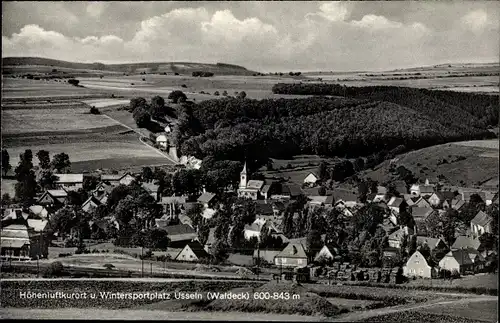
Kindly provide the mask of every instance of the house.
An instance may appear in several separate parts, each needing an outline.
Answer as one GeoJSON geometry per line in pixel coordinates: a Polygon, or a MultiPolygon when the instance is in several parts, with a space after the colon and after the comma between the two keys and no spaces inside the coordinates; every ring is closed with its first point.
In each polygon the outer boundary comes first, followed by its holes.
{"type": "Polygon", "coordinates": [[[198,261],[209,258],[210,256],[203,248],[203,246],[197,241],[188,242],[185,246],[179,253],[175,258],[175,260],[180,261],[194,261],[192,262],[198,261]]]}
{"type": "Polygon", "coordinates": [[[392,196],[387,205],[393,214],[398,215],[406,208],[406,203],[403,198],[392,196]]]}
{"type": "Polygon", "coordinates": [[[43,193],[37,201],[37,204],[44,206],[55,207],[59,207],[64,205],[67,201],[68,194],[65,190],[61,189],[62,190],[48,190],[43,193]]]}
{"type": "Polygon", "coordinates": [[[400,249],[402,247],[403,243],[407,236],[407,235],[406,231],[402,228],[401,228],[396,231],[392,233],[388,236],[388,241],[389,247],[394,248],[400,249]]]}
{"type": "Polygon", "coordinates": [[[330,260],[334,260],[339,254],[339,249],[332,245],[328,244],[323,246],[321,250],[317,253],[314,259],[314,261],[320,261],[323,259],[330,260]]]}
{"type": "Polygon", "coordinates": [[[373,198],[370,198],[370,201],[373,203],[377,203],[382,202],[387,203],[388,199],[388,195],[385,193],[376,193],[373,198]]]}
{"type": "Polygon", "coordinates": [[[275,212],[274,213],[273,205],[270,203],[265,203],[266,202],[262,200],[258,200],[256,204],[255,202],[255,212],[257,216],[274,216],[275,212]],[[265,202],[264,203],[260,203],[263,202],[265,202]]]}
{"type": "Polygon", "coordinates": [[[446,244],[442,239],[423,236],[417,236],[417,246],[423,246],[424,244],[428,244],[427,245],[431,251],[432,251],[436,249],[440,249],[442,250],[447,248],[446,244]]]}
{"type": "Polygon", "coordinates": [[[400,249],[398,248],[391,247],[387,247],[382,250],[382,257],[388,258],[392,258],[397,257],[400,253],[400,249]]]}
{"type": "Polygon", "coordinates": [[[102,204],[100,200],[93,196],[90,196],[82,205],[82,209],[86,212],[90,213],[91,212],[102,204]]]}
{"type": "Polygon", "coordinates": [[[22,223],[28,219],[29,217],[29,213],[25,210],[21,208],[9,208],[5,210],[5,211],[2,218],[2,221],[6,221],[9,220],[14,221],[17,223],[22,223]]]}
{"type": "Polygon", "coordinates": [[[308,196],[309,202],[307,203],[311,206],[319,206],[332,207],[333,205],[333,196],[331,195],[327,196],[308,196]]]}
{"type": "Polygon", "coordinates": [[[464,249],[471,248],[476,250],[480,250],[481,244],[481,243],[478,238],[475,238],[467,236],[461,235],[456,238],[455,241],[451,247],[451,250],[464,249]]]}
{"type": "Polygon", "coordinates": [[[460,274],[464,274],[468,272],[474,272],[474,264],[469,255],[468,251],[463,249],[453,250],[453,249],[448,253],[444,257],[439,263],[439,267],[442,269],[452,271],[450,272],[456,271],[460,273],[460,274]]]}
{"type": "Polygon", "coordinates": [[[257,218],[251,225],[245,225],[244,230],[244,236],[246,240],[250,240],[252,237],[256,237],[260,242],[260,237],[262,229],[264,225],[267,225],[269,233],[280,233],[280,230],[276,228],[273,222],[271,221],[265,220],[261,218],[257,218]]]}
{"type": "Polygon", "coordinates": [[[407,185],[404,181],[400,180],[399,180],[392,182],[392,184],[396,192],[397,192],[401,195],[403,195],[408,194],[408,190],[407,185]]]}
{"type": "Polygon", "coordinates": [[[429,196],[433,194],[434,192],[434,186],[430,185],[414,184],[410,187],[410,194],[414,196],[429,196]]]}
{"type": "Polygon", "coordinates": [[[111,193],[114,188],[113,186],[104,182],[100,182],[92,192],[92,195],[98,199],[101,203],[105,204],[107,201],[107,199],[111,193]]]}
{"type": "Polygon", "coordinates": [[[434,207],[441,207],[444,202],[448,202],[448,204],[455,198],[455,194],[453,192],[449,191],[440,191],[438,192],[434,192],[427,200],[433,208],[434,207]]]}
{"type": "Polygon", "coordinates": [[[453,199],[451,202],[451,207],[456,210],[459,211],[465,206],[466,202],[464,200],[460,199],[453,199]]]}
{"type": "Polygon", "coordinates": [[[48,254],[49,239],[45,229],[47,225],[47,220],[40,220],[30,223],[36,227],[30,227],[26,224],[12,224],[2,228],[0,236],[0,259],[5,260],[9,259],[16,260],[25,260],[36,259],[37,257],[46,258],[48,254]]]}
{"type": "Polygon", "coordinates": [[[270,264],[275,264],[275,257],[282,252],[280,251],[282,250],[270,250],[256,249],[253,254],[254,264],[261,264],[265,263],[270,264]]]}
{"type": "Polygon", "coordinates": [[[335,205],[336,207],[340,205],[351,208],[357,206],[358,204],[358,198],[357,193],[349,190],[341,189],[334,189],[333,194],[333,200],[335,201],[335,205]]]}
{"type": "Polygon", "coordinates": [[[142,188],[153,197],[155,201],[159,201],[161,197],[159,190],[159,185],[149,182],[143,182],[141,185],[142,188]]]}
{"type": "Polygon", "coordinates": [[[493,218],[487,214],[482,211],[479,211],[474,218],[470,222],[472,234],[479,237],[480,236],[484,233],[492,233],[492,230],[493,218]]]}
{"type": "Polygon", "coordinates": [[[55,177],[57,177],[55,184],[58,189],[71,190],[77,190],[83,188],[83,174],[54,174],[55,177]]]}
{"type": "Polygon", "coordinates": [[[435,268],[428,263],[430,262],[427,257],[427,260],[417,249],[410,257],[403,268],[403,274],[408,277],[433,278],[437,276],[437,272],[435,268]]]}
{"type": "Polygon", "coordinates": [[[127,186],[131,184],[135,179],[135,177],[130,174],[128,172],[124,174],[107,174],[101,175],[101,181],[107,183],[107,184],[112,186],[125,185],[127,186]]]}
{"type": "Polygon", "coordinates": [[[187,199],[185,196],[168,196],[166,197],[161,197],[161,199],[158,204],[162,205],[163,213],[170,219],[176,219],[179,213],[184,209],[186,205],[187,199]]]}
{"type": "Polygon", "coordinates": [[[166,150],[168,147],[168,139],[166,135],[165,134],[161,134],[156,137],[156,144],[162,149],[166,150]]]}
{"type": "Polygon", "coordinates": [[[34,215],[35,217],[43,219],[47,219],[49,216],[49,210],[45,207],[41,205],[33,205],[28,208],[30,213],[34,215]]]}
{"type": "Polygon", "coordinates": [[[470,248],[466,248],[468,249],[464,249],[469,253],[470,260],[471,259],[474,264],[474,271],[475,273],[482,272],[485,267],[486,263],[486,258],[477,250],[470,248]]]}
{"type": "Polygon", "coordinates": [[[290,242],[279,254],[275,256],[275,265],[285,267],[303,267],[307,266],[308,262],[308,258],[304,247],[302,243],[296,243],[290,242]]]}
{"type": "Polygon", "coordinates": [[[216,199],[216,195],[212,193],[206,192],[205,192],[197,199],[198,203],[200,203],[206,208],[211,208],[214,206],[216,199]]]}
{"type": "Polygon", "coordinates": [[[426,178],[425,181],[425,185],[428,186],[437,186],[440,182],[438,178],[434,177],[429,177],[431,178],[426,178]]]}
{"type": "Polygon", "coordinates": [[[428,208],[432,208],[431,204],[425,199],[425,198],[421,197],[415,201],[413,205],[413,207],[428,208]]]}
{"type": "Polygon", "coordinates": [[[181,224],[177,225],[174,225],[161,228],[166,231],[170,240],[169,247],[176,248],[180,248],[193,240],[197,238],[197,234],[194,229],[190,226],[186,224],[181,224]]]}
{"type": "Polygon", "coordinates": [[[172,128],[170,124],[168,124],[164,127],[164,131],[167,133],[171,133],[172,132],[172,128]]]}
{"type": "Polygon", "coordinates": [[[256,200],[261,196],[261,191],[264,185],[264,181],[260,180],[248,180],[247,171],[247,166],[245,161],[243,169],[240,174],[240,182],[238,190],[238,197],[244,197],[256,200]]]}
{"type": "Polygon", "coordinates": [[[410,194],[404,194],[403,197],[406,203],[409,207],[414,206],[417,201],[420,200],[420,197],[414,196],[410,194]]]}
{"type": "Polygon", "coordinates": [[[416,207],[414,206],[410,208],[410,212],[416,222],[421,222],[425,221],[429,216],[437,212],[434,209],[425,207],[416,207]]]}
{"type": "Polygon", "coordinates": [[[311,172],[304,178],[304,184],[311,186],[313,186],[318,182],[319,178],[315,173],[311,172]]]}

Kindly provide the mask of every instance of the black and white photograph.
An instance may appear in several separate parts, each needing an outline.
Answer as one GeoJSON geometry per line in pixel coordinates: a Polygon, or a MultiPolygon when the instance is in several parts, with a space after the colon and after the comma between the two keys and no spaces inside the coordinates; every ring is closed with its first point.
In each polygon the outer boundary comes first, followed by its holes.
{"type": "Polygon", "coordinates": [[[122,320],[443,323],[498,323],[500,2],[494,1],[2,1],[0,259],[0,318],[18,320],[122,320]]]}

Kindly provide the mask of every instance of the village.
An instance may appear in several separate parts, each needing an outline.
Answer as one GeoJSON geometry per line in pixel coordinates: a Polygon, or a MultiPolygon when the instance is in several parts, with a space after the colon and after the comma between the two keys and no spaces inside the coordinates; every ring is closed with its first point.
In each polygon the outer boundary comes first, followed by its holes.
{"type": "MultiPolygon", "coordinates": [[[[498,192],[479,189],[449,186],[438,179],[412,183],[397,180],[385,186],[372,182],[358,181],[358,186],[325,185],[317,172],[311,172],[304,178],[301,186],[287,181],[265,178],[253,179],[245,161],[236,187],[225,187],[215,193],[195,185],[193,189],[185,188],[185,194],[165,195],[165,171],[146,169],[137,174],[130,173],[93,175],[68,173],[54,174],[54,188],[39,193],[32,205],[2,205],[1,258],[3,262],[28,262],[49,257],[49,250],[61,247],[76,247],[75,253],[89,253],[93,242],[142,248],[142,258],[162,253],[158,259],[167,265],[180,262],[213,265],[231,264],[246,267],[252,275],[268,270],[274,278],[301,281],[321,280],[336,281],[368,281],[380,283],[397,283],[417,279],[444,279],[497,271],[497,262],[498,192]]],[[[172,169],[173,183],[177,175],[188,170],[172,169]]]]}

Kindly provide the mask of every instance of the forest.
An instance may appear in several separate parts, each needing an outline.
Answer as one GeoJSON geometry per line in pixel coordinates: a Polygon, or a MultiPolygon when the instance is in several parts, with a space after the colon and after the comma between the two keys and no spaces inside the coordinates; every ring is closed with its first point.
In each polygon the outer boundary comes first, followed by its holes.
{"type": "MultiPolygon", "coordinates": [[[[415,108],[390,102],[368,98],[354,98],[311,97],[302,99],[269,99],[259,100],[232,98],[209,100],[194,105],[184,105],[183,110],[179,112],[179,123],[174,135],[178,147],[183,155],[191,155],[201,159],[212,156],[220,160],[244,160],[246,155],[258,159],[257,163],[264,165],[268,158],[287,158],[299,154],[314,154],[331,157],[335,156],[348,158],[365,157],[382,153],[386,154],[397,147],[400,152],[416,149],[452,141],[491,138],[492,134],[481,126],[479,120],[470,113],[455,106],[440,104],[438,110],[437,100],[429,96],[428,112],[419,111],[415,108]]],[[[402,93],[400,101],[405,100],[402,93]]]]}
{"type": "Polygon", "coordinates": [[[292,84],[278,83],[271,88],[274,94],[313,95],[328,95],[390,102],[407,107],[430,117],[448,127],[459,130],[463,133],[473,133],[474,128],[484,129],[489,126],[498,126],[499,102],[499,95],[494,95],[448,91],[442,91],[392,86],[381,86],[351,87],[335,84],[310,84],[296,83],[292,84]]]}

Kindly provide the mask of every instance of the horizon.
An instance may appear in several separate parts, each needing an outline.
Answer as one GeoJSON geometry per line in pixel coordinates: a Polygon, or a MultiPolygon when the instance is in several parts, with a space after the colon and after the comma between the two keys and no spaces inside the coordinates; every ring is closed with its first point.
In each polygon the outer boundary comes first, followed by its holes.
{"type": "Polygon", "coordinates": [[[281,71],[382,71],[434,65],[497,61],[499,52],[500,10],[496,3],[486,1],[464,2],[363,2],[286,2],[210,2],[54,2],[3,2],[2,47],[3,56],[19,57],[34,56],[74,62],[113,64],[127,64],[147,62],[221,62],[243,66],[249,70],[270,72],[281,71]]]}

